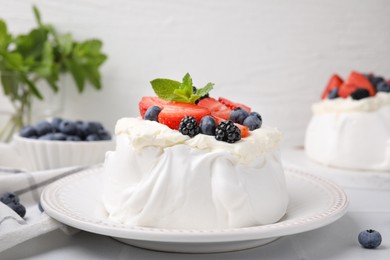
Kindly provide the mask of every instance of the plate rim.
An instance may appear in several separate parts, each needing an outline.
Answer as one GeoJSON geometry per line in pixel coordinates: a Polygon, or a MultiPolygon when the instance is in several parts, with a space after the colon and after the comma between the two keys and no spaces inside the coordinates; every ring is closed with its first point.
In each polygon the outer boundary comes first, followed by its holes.
{"type": "Polygon", "coordinates": [[[287,165],[283,170],[295,178],[305,178],[323,187],[329,191],[334,195],[332,204],[327,210],[318,215],[305,218],[300,218],[284,221],[284,220],[271,224],[240,228],[197,230],[199,229],[169,229],[145,227],[136,226],[132,227],[110,221],[106,219],[92,219],[88,217],[79,216],[67,211],[56,198],[60,189],[66,185],[83,178],[101,177],[103,168],[99,167],[91,168],[60,179],[45,187],[41,195],[41,204],[47,214],[58,221],[75,228],[93,233],[132,240],[138,240],[158,242],[181,243],[209,243],[242,241],[266,239],[274,237],[278,237],[300,233],[316,229],[327,225],[341,218],[347,211],[349,203],[349,199],[343,189],[334,182],[287,165]]]}

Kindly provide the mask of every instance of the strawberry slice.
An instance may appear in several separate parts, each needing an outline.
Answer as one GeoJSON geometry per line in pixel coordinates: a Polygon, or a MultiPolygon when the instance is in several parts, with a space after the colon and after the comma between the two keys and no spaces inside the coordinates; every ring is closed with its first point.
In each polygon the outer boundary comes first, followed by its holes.
{"type": "Polygon", "coordinates": [[[178,130],[181,120],[186,116],[193,116],[197,121],[199,123],[202,117],[210,115],[210,111],[206,108],[200,107],[194,104],[175,102],[170,102],[164,105],[161,111],[158,116],[158,122],[166,125],[172,129],[178,130]]]}
{"type": "Polygon", "coordinates": [[[362,88],[367,89],[370,94],[370,96],[374,96],[376,91],[374,87],[367,78],[367,77],[360,73],[354,71],[353,70],[346,81],[347,84],[351,84],[357,86],[357,88],[362,88]]]}
{"type": "Polygon", "coordinates": [[[334,88],[340,88],[340,87],[343,83],[343,81],[341,77],[336,74],[333,74],[328,83],[326,87],[321,96],[321,99],[323,99],[327,98],[330,91],[334,88]]]}
{"type": "MultiPolygon", "coordinates": [[[[236,123],[233,124],[235,125],[240,129],[241,133],[241,137],[244,138],[250,135],[250,129],[246,126],[236,123]]],[[[213,115],[213,116],[217,123],[218,124],[224,121],[226,121],[226,119],[219,117],[213,115]]]]}
{"type": "Polygon", "coordinates": [[[153,97],[145,96],[147,97],[142,97],[141,101],[139,103],[139,107],[140,113],[143,119],[148,108],[152,106],[158,106],[161,108],[163,108],[168,102],[157,97],[153,97]]]}
{"type": "Polygon", "coordinates": [[[213,98],[205,98],[201,100],[200,100],[197,105],[200,107],[206,108],[210,111],[213,116],[219,117],[224,119],[227,120],[231,117],[230,116],[231,109],[230,109],[226,106],[215,99],[213,98]]]}
{"type": "Polygon", "coordinates": [[[359,87],[353,84],[345,83],[340,86],[339,91],[338,93],[339,97],[346,98],[350,96],[350,94],[354,92],[359,87]]]}
{"type": "Polygon", "coordinates": [[[217,99],[219,100],[218,101],[226,106],[232,110],[236,109],[236,108],[240,107],[245,110],[249,113],[251,112],[251,108],[243,104],[234,102],[225,98],[221,97],[217,99]]]}

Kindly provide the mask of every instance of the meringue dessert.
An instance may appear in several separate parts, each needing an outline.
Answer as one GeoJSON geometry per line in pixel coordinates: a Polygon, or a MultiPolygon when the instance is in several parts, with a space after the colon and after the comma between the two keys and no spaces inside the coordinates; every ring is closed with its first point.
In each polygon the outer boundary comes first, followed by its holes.
{"type": "Polygon", "coordinates": [[[288,198],[284,174],[279,153],[279,147],[282,137],[281,133],[275,128],[263,126],[261,116],[255,112],[251,112],[249,107],[223,98],[217,99],[209,97],[207,93],[212,87],[210,83],[204,88],[194,89],[187,73],[182,83],[164,79],[152,80],[152,86],[159,97],[143,97],[139,105],[141,117],[125,118],[119,119],[115,127],[116,149],[107,153],[104,165],[104,189],[102,193],[103,201],[109,220],[131,226],[135,226],[172,229],[223,229],[247,227],[275,223],[285,215],[288,202],[288,198]],[[179,89],[184,89],[188,94],[185,99],[181,94],[179,103],[175,97],[164,100],[159,88],[167,82],[179,89]],[[185,102],[192,99],[195,103],[185,102]]]}
{"type": "Polygon", "coordinates": [[[323,100],[312,105],[313,115],[307,128],[305,139],[305,154],[311,159],[324,165],[353,170],[363,170],[390,171],[390,82],[387,82],[381,77],[370,74],[364,75],[356,72],[352,72],[345,82],[338,75],[333,75],[322,96],[323,100]]]}

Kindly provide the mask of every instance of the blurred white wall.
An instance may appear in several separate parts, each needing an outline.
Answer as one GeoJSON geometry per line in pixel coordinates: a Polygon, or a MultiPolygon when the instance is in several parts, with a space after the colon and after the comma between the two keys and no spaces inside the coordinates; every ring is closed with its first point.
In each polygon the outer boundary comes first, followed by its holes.
{"type": "MultiPolygon", "coordinates": [[[[0,0],[0,17],[6,20],[12,33],[26,32],[34,22],[31,6],[34,2],[40,9],[44,21],[54,24],[61,32],[72,32],[77,40],[95,37],[104,40],[104,51],[110,56],[103,68],[104,89],[98,92],[90,88],[82,95],[77,94],[71,80],[67,80],[65,104],[62,115],[68,118],[90,119],[99,120],[112,130],[117,119],[121,117],[138,115],[138,101],[144,95],[154,94],[148,82],[158,76],[180,80],[187,71],[191,74],[195,84],[201,86],[210,81],[216,84],[213,95],[226,97],[249,105],[263,116],[264,124],[277,126],[285,133],[285,145],[302,144],[305,129],[311,114],[310,105],[318,100],[321,92],[331,74],[337,72],[345,76],[353,69],[364,72],[375,72],[390,77],[390,1],[386,0],[330,0],[262,1],[214,0],[210,1],[190,0],[146,0],[50,0],[20,0],[16,1],[0,0]]],[[[6,105],[4,98],[0,96],[0,109],[6,105]]]]}

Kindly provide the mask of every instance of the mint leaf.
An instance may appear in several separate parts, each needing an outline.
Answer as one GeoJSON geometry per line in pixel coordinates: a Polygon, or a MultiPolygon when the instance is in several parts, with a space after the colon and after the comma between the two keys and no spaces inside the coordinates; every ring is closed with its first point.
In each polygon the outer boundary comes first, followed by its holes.
{"type": "Polygon", "coordinates": [[[153,90],[154,90],[158,97],[165,100],[172,101],[174,97],[174,91],[179,88],[181,83],[180,82],[168,79],[155,79],[150,82],[152,86],[153,90]]]}
{"type": "Polygon", "coordinates": [[[192,78],[188,72],[183,78],[182,83],[173,80],[167,79],[156,79],[151,81],[151,84],[155,92],[159,98],[169,101],[172,101],[188,103],[195,103],[196,100],[205,95],[213,88],[214,83],[209,83],[203,88],[197,90],[194,94],[192,78]]]}

